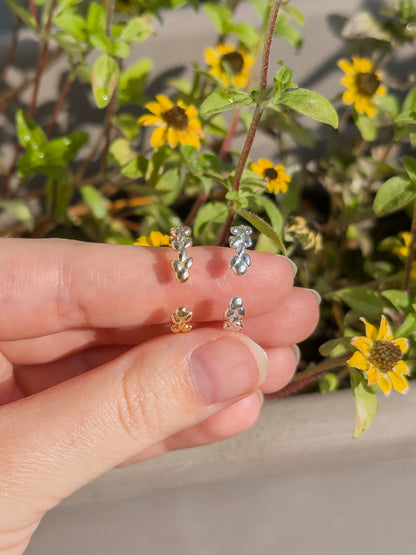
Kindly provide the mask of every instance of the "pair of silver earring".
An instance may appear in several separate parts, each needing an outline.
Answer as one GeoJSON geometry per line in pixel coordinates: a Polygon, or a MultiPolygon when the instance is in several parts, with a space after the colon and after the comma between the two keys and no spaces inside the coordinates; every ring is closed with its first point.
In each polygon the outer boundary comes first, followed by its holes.
{"type": "MultiPolygon", "coordinates": [[[[191,228],[187,226],[176,226],[171,229],[170,242],[171,247],[178,253],[178,260],[172,261],[172,267],[175,273],[176,279],[181,283],[186,282],[189,277],[189,271],[192,266],[193,261],[192,257],[188,257],[186,249],[192,246],[191,228]]],[[[232,258],[229,265],[230,269],[237,275],[244,275],[251,263],[251,259],[245,249],[252,247],[252,231],[251,227],[244,225],[231,227],[231,235],[229,241],[230,247],[236,248],[236,254],[232,258]]],[[[232,329],[235,331],[241,331],[243,327],[242,318],[246,315],[241,297],[232,297],[224,314],[224,329],[232,329]]],[[[191,331],[192,327],[191,321],[192,317],[192,312],[184,306],[179,306],[171,316],[172,323],[171,328],[172,333],[185,333],[191,331]]]]}

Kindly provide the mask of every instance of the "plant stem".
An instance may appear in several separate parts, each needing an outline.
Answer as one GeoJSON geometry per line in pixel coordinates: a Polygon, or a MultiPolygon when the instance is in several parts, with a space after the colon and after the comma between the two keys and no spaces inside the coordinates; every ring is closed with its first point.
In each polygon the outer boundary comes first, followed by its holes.
{"type": "Polygon", "coordinates": [[[40,24],[40,23],[36,6],[34,2],[34,0],[29,0],[29,3],[32,14],[36,22],[38,30],[40,30],[41,25],[40,24]]]}
{"type": "Polygon", "coordinates": [[[7,55],[5,59],[2,71],[2,74],[0,78],[0,90],[2,89],[5,83],[6,75],[7,72],[12,63],[16,53],[18,38],[19,31],[22,25],[22,21],[20,19],[16,18],[7,55]]]}
{"type": "Polygon", "coordinates": [[[411,241],[409,247],[409,253],[406,260],[405,271],[405,277],[403,285],[403,291],[409,294],[412,267],[414,259],[414,252],[416,244],[416,202],[415,200],[414,207],[411,228],[411,241]]]}
{"type": "MultiPolygon", "coordinates": [[[[269,13],[261,64],[260,76],[259,99],[263,99],[267,89],[267,83],[270,52],[272,42],[277,18],[282,0],[273,0],[269,13]]],[[[263,104],[260,100],[256,106],[253,116],[240,157],[238,161],[233,182],[232,191],[238,191],[240,187],[241,179],[259,124],[264,108],[263,104]]],[[[234,209],[230,208],[228,216],[217,244],[223,246],[225,238],[228,234],[235,215],[234,209]]]]}
{"type": "Polygon", "coordinates": [[[107,4],[106,25],[106,34],[110,39],[111,37],[111,27],[114,13],[115,5],[115,1],[117,0],[108,0],[107,4]]]}
{"type": "Polygon", "coordinates": [[[70,76],[67,80],[61,92],[55,105],[53,113],[46,130],[46,135],[48,139],[51,135],[53,130],[56,124],[59,113],[63,105],[65,99],[71,88],[74,81],[74,77],[70,76]]]}
{"type": "Polygon", "coordinates": [[[326,359],[311,368],[296,374],[288,385],[277,392],[265,395],[265,400],[271,400],[286,397],[295,393],[296,393],[311,383],[317,380],[324,373],[345,365],[346,360],[350,357],[350,353],[349,353],[333,359],[326,359]]]}
{"type": "Polygon", "coordinates": [[[46,63],[49,42],[48,37],[51,27],[52,22],[52,18],[56,3],[56,0],[52,0],[44,33],[42,36],[40,46],[40,51],[36,70],[34,86],[32,97],[28,112],[29,116],[33,117],[37,107],[38,95],[40,84],[41,79],[46,63]]]}

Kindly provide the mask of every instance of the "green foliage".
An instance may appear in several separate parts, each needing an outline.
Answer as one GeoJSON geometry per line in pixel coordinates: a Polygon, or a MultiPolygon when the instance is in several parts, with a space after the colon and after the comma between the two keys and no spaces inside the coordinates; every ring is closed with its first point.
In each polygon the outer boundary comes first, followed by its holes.
{"type": "Polygon", "coordinates": [[[355,424],[353,432],[353,438],[358,438],[370,425],[377,413],[378,409],[378,403],[376,394],[367,384],[365,379],[361,373],[353,369],[350,372],[351,386],[353,391],[356,411],[355,418],[355,424]]]}
{"type": "MultiPolygon", "coordinates": [[[[409,339],[409,352],[402,358],[413,359],[416,352],[416,241],[414,208],[416,199],[416,89],[411,75],[400,75],[405,49],[415,44],[415,3],[393,0],[376,9],[332,20],[345,47],[339,55],[353,66],[352,56],[366,59],[372,70],[349,76],[355,87],[345,99],[345,84],[323,95],[296,85],[297,61],[290,67],[282,60],[273,76],[274,59],[263,60],[271,3],[264,0],[250,0],[251,14],[246,22],[236,10],[238,2],[186,2],[182,0],[155,0],[118,4],[112,19],[104,3],[83,0],[35,1],[39,23],[26,3],[6,0],[6,4],[39,40],[40,63],[16,86],[5,69],[5,88],[0,97],[9,142],[10,122],[15,121],[14,143],[2,152],[0,211],[7,212],[5,236],[64,236],[89,241],[129,244],[154,230],[166,233],[181,221],[191,225],[196,245],[215,245],[228,234],[224,226],[233,220],[253,226],[254,249],[291,256],[299,268],[296,285],[317,289],[323,298],[320,322],[307,349],[306,376],[321,375],[314,387],[324,393],[347,387],[349,375],[356,405],[355,438],[369,426],[377,410],[376,386],[368,387],[366,371],[350,369],[345,363],[354,350],[350,339],[363,333],[361,318],[378,327],[382,315],[386,316],[396,335],[409,339]],[[178,73],[177,66],[184,63],[167,50],[162,69],[151,56],[142,57],[140,43],[149,39],[156,49],[170,11],[191,6],[218,34],[206,48],[230,44],[236,51],[218,59],[217,72],[200,61],[204,53],[191,51],[188,70],[178,73]],[[37,87],[49,87],[48,70],[54,60],[60,57],[63,69],[54,105],[40,108],[37,87]],[[81,122],[71,110],[79,103],[92,115],[81,122]],[[241,48],[255,60],[252,66],[245,68],[241,48]],[[358,96],[360,80],[370,79],[365,95],[358,96]],[[223,86],[222,73],[238,85],[223,86]],[[71,96],[72,85],[86,96],[71,96]],[[269,155],[268,168],[258,163],[269,155]],[[153,29],[158,19],[157,37],[153,29]]],[[[301,55],[303,16],[293,2],[281,5],[272,40],[287,40],[301,55]]],[[[341,80],[343,69],[334,62],[332,69],[341,80]]]]}

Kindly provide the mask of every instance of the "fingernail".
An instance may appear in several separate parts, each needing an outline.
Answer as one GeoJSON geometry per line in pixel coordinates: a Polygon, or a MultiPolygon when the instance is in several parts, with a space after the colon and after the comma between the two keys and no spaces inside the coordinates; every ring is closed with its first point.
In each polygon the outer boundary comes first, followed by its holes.
{"type": "Polygon", "coordinates": [[[289,258],[283,255],[278,255],[280,256],[286,260],[289,264],[291,268],[293,275],[294,278],[297,274],[298,268],[296,264],[289,258]]]}
{"type": "Polygon", "coordinates": [[[300,359],[301,355],[300,350],[298,346],[299,345],[294,344],[290,346],[295,356],[296,364],[297,365],[300,359]]]}
{"type": "Polygon", "coordinates": [[[306,290],[311,292],[315,297],[318,303],[319,304],[320,304],[322,300],[321,296],[316,290],[312,289],[306,289],[306,290]]]}
{"type": "Polygon", "coordinates": [[[227,337],[221,337],[211,342],[198,347],[190,356],[190,369],[197,394],[205,404],[215,404],[242,397],[256,390],[266,377],[268,368],[268,360],[265,351],[259,346],[246,336],[227,334],[227,337]]]}

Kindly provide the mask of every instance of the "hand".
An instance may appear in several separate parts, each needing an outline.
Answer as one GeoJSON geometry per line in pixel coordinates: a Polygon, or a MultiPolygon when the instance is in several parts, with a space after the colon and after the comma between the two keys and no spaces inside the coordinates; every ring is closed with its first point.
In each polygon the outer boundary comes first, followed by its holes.
{"type": "Polygon", "coordinates": [[[170,263],[176,256],[171,249],[90,244],[61,240],[1,239],[0,250],[0,551],[9,555],[22,554],[44,513],[83,485],[114,466],[148,458],[170,450],[214,442],[242,432],[255,422],[261,406],[261,394],[279,389],[289,381],[295,371],[296,357],[290,346],[307,337],[317,324],[318,308],[313,292],[293,287],[293,274],[287,258],[251,251],[252,265],[244,276],[236,276],[228,268],[230,249],[203,247],[191,249],[194,262],[187,283],[177,283],[170,263]],[[231,297],[242,296],[246,312],[243,335],[222,330],[222,318],[231,297]],[[183,304],[193,311],[194,330],[185,334],[170,334],[170,315],[183,304]]]}

